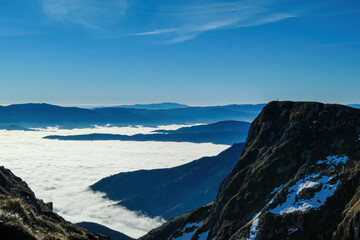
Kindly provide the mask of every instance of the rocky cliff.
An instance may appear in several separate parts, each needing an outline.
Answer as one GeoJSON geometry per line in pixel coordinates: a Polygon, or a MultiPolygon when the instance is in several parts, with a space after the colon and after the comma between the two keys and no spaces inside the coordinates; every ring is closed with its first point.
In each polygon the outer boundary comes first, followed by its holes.
{"type": "Polygon", "coordinates": [[[360,137],[360,110],[344,106],[307,102],[270,102],[251,125],[246,144],[240,160],[221,185],[214,203],[182,216],[174,218],[159,228],[152,231],[140,239],[190,239],[194,240],[215,239],[315,239],[360,239],[360,137]]]}
{"type": "Polygon", "coordinates": [[[66,221],[61,217],[52,211],[51,203],[46,204],[41,200],[37,199],[35,195],[24,181],[17,177],[8,170],[3,167],[0,167],[0,239],[5,240],[35,240],[39,239],[44,240],[93,240],[110,239],[96,234],[91,234],[83,228],[74,225],[66,221]]]}

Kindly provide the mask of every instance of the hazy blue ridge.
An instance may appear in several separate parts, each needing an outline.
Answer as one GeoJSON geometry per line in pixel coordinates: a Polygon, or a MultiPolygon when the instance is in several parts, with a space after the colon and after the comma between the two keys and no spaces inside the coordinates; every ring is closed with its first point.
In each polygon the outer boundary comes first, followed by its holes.
{"type": "Polygon", "coordinates": [[[106,197],[116,201],[121,201],[119,204],[131,210],[140,211],[150,216],[161,216],[167,219],[180,215],[215,200],[218,189],[222,181],[231,171],[239,159],[245,143],[239,143],[232,146],[218,155],[211,157],[205,157],[177,167],[164,169],[144,170],[120,173],[103,179],[91,186],[92,190],[106,193],[106,197]]]}
{"type": "Polygon", "coordinates": [[[95,125],[104,125],[109,124],[117,126],[139,125],[150,126],[154,126],[172,124],[182,124],[209,123],[226,120],[234,120],[251,122],[260,112],[265,104],[253,105],[234,105],[201,107],[190,107],[154,110],[113,107],[108,107],[92,109],[87,109],[75,107],[64,107],[47,104],[36,104],[31,103],[27,104],[19,104],[7,106],[0,106],[0,125],[17,125],[25,128],[34,127],[58,126],[64,128],[74,128],[89,127],[95,125]]]}
{"type": "Polygon", "coordinates": [[[181,108],[190,107],[187,105],[176,103],[169,102],[165,102],[163,103],[144,104],[125,105],[119,105],[114,107],[117,107],[122,108],[141,109],[153,110],[168,109],[181,108]]]}
{"type": "Polygon", "coordinates": [[[111,238],[111,240],[134,240],[134,238],[132,238],[122,233],[109,228],[99,224],[91,222],[80,222],[75,224],[77,225],[88,230],[90,232],[95,233],[99,233],[105,236],[107,236],[111,238]]]}
{"type": "Polygon", "coordinates": [[[159,130],[152,134],[120,135],[122,134],[106,134],[98,133],[78,135],[67,135],[63,136],[59,135],[52,135],[44,137],[46,139],[71,140],[83,141],[110,140],[135,141],[161,141],[182,142],[205,143],[223,144],[232,145],[233,143],[245,141],[250,125],[248,122],[236,121],[221,121],[213,124],[185,127],[175,130],[159,130]]]}

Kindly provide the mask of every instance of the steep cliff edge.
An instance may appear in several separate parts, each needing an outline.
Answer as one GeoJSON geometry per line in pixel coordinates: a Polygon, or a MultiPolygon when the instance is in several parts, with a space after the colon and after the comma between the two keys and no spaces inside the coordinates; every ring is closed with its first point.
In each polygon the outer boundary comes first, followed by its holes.
{"type": "Polygon", "coordinates": [[[50,203],[46,204],[41,200],[37,199],[34,194],[28,186],[21,178],[17,177],[8,170],[3,167],[0,167],[0,239],[7,240],[35,240],[39,239],[44,240],[48,239],[55,240],[83,240],[87,239],[92,240],[110,239],[96,234],[92,234],[80,227],[76,226],[65,220],[51,210],[52,207],[50,203]]]}
{"type": "MultiPolygon", "coordinates": [[[[209,209],[208,214],[198,214],[198,210],[191,211],[192,219],[184,219],[174,231],[170,231],[160,239],[190,239],[194,240],[215,239],[352,239],[359,239],[360,219],[360,110],[340,105],[305,102],[270,102],[251,125],[245,148],[239,161],[232,171],[220,186],[216,200],[209,209]]],[[[140,239],[157,239],[166,224],[144,236],[140,239]]]]}

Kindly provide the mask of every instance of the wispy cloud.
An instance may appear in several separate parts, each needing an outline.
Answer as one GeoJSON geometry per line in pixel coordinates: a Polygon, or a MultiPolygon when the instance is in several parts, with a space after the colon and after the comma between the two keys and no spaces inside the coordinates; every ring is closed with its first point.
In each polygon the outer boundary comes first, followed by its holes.
{"type": "Polygon", "coordinates": [[[290,12],[278,11],[275,7],[271,5],[271,1],[264,1],[260,0],[254,1],[245,0],[238,1],[226,2],[203,1],[184,6],[166,6],[163,10],[158,12],[159,18],[161,18],[163,22],[169,23],[173,27],[166,27],[144,32],[135,33],[130,35],[143,36],[160,36],[164,38],[162,42],[169,43],[179,43],[196,37],[205,32],[219,29],[230,28],[235,28],[255,26],[278,21],[296,16],[295,13],[290,12]]]}
{"type": "Polygon", "coordinates": [[[127,0],[109,0],[105,1],[97,0],[38,0],[44,12],[50,19],[55,21],[73,23],[81,25],[87,28],[97,29],[101,29],[105,25],[116,23],[117,21],[123,17],[125,13],[128,6],[127,0]]]}

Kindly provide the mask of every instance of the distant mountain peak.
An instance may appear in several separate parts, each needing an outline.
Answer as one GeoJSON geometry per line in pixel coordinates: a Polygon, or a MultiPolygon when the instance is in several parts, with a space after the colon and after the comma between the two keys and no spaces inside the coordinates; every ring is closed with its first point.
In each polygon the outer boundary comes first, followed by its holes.
{"type": "Polygon", "coordinates": [[[129,108],[140,109],[155,110],[168,109],[183,108],[190,107],[187,105],[177,103],[169,102],[163,102],[161,103],[143,104],[124,105],[120,105],[115,107],[122,108],[129,108]]]}

